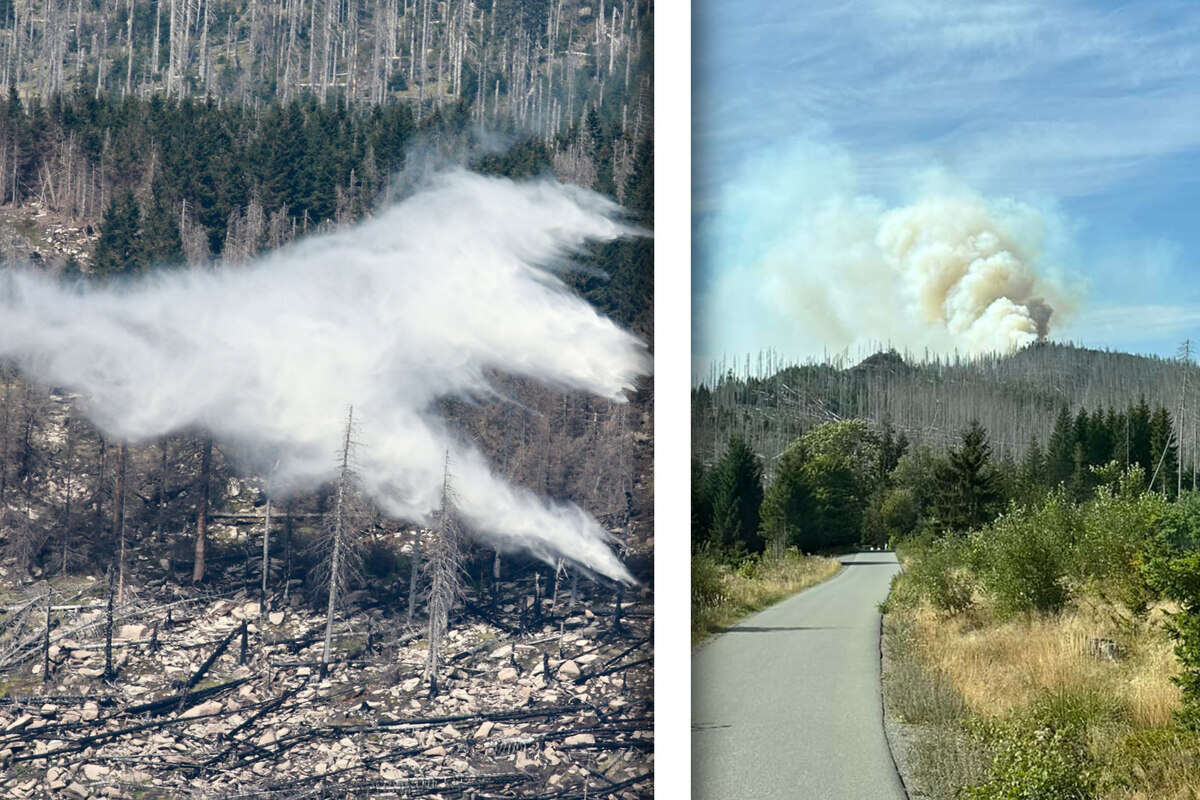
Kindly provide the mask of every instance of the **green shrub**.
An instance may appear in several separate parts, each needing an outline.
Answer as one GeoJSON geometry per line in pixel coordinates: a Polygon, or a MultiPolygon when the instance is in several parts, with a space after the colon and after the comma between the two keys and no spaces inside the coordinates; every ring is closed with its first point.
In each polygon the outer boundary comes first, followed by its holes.
{"type": "Polygon", "coordinates": [[[880,501],[879,509],[880,521],[891,542],[910,537],[916,530],[919,519],[919,508],[913,492],[906,488],[894,488],[885,492],[880,501]]]}
{"type": "Polygon", "coordinates": [[[911,560],[908,572],[915,591],[928,599],[935,608],[949,614],[957,614],[966,610],[973,604],[975,581],[967,566],[963,540],[953,537],[945,537],[925,547],[911,560]]]}
{"type": "Polygon", "coordinates": [[[724,599],[724,591],[722,579],[722,571],[720,563],[712,554],[706,551],[702,551],[694,554],[691,561],[691,587],[693,607],[716,606],[724,599]]]}
{"type": "Polygon", "coordinates": [[[1096,785],[1095,770],[1088,756],[1083,731],[1077,727],[1032,726],[1019,721],[1000,723],[981,723],[975,730],[993,752],[993,758],[986,777],[982,782],[965,788],[962,794],[963,800],[1087,800],[1095,795],[1096,785]]]}
{"type": "Polygon", "coordinates": [[[748,580],[753,579],[757,574],[762,560],[760,554],[752,553],[741,558],[736,565],[736,572],[739,576],[748,580]]]}
{"type": "Polygon", "coordinates": [[[1154,535],[1168,509],[1168,503],[1160,494],[1143,492],[1144,479],[1139,467],[1118,479],[1115,484],[1099,486],[1094,500],[1082,507],[1082,521],[1071,561],[1071,575],[1081,583],[1089,585],[1098,593],[1119,602],[1134,613],[1144,613],[1152,597],[1141,567],[1142,553],[1154,535]]]}
{"type": "Polygon", "coordinates": [[[885,600],[878,605],[881,613],[886,614],[895,609],[915,606],[918,600],[923,596],[919,586],[913,580],[911,571],[905,571],[894,574],[891,580],[888,594],[885,600]]]}
{"type": "Polygon", "coordinates": [[[1003,614],[1059,611],[1070,597],[1067,585],[1068,567],[1079,526],[1079,510],[1061,488],[1048,495],[1042,504],[1032,509],[1013,507],[990,525],[971,534],[971,559],[985,588],[995,597],[999,611],[1003,614]]]}

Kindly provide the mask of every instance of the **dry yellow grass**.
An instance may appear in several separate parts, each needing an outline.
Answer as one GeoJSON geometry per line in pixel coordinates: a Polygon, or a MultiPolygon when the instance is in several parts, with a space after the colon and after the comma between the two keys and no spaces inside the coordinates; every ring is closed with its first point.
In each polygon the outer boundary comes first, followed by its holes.
{"type": "MultiPolygon", "coordinates": [[[[694,645],[711,634],[729,626],[746,615],[762,609],[786,597],[830,578],[839,571],[840,563],[836,558],[800,555],[793,552],[778,558],[764,557],[745,570],[735,569],[723,564],[709,563],[702,579],[713,585],[707,586],[702,598],[697,597],[697,587],[693,585],[692,620],[692,640],[694,645]]],[[[697,570],[693,568],[693,583],[698,579],[697,570]]],[[[694,558],[707,558],[701,555],[694,558]]]]}
{"type": "Polygon", "coordinates": [[[996,718],[1029,706],[1040,694],[1051,693],[1098,692],[1115,703],[1135,729],[1166,726],[1179,703],[1179,688],[1170,680],[1178,669],[1170,641],[1153,621],[1129,623],[1113,608],[1102,604],[1090,604],[1054,616],[985,623],[986,608],[947,620],[925,605],[916,611],[915,619],[924,662],[949,680],[974,714],[996,718]],[[1120,646],[1122,656],[1114,661],[1098,657],[1091,644],[1099,640],[1113,640],[1120,646]]]}
{"type": "Polygon", "coordinates": [[[1171,643],[1161,625],[1162,609],[1156,609],[1147,620],[1133,622],[1111,605],[1086,599],[1080,605],[1055,616],[997,621],[986,607],[977,606],[965,614],[948,618],[923,603],[896,612],[911,625],[911,636],[923,668],[953,688],[969,714],[997,719],[1028,710],[1034,703],[1049,696],[1092,698],[1105,709],[1089,721],[1089,749],[1096,764],[1105,765],[1110,779],[1104,782],[1101,800],[1200,800],[1200,738],[1173,725],[1171,717],[1180,704],[1180,689],[1170,680],[1179,671],[1171,643]],[[1122,655],[1115,661],[1097,657],[1092,641],[1115,640],[1122,655]]]}

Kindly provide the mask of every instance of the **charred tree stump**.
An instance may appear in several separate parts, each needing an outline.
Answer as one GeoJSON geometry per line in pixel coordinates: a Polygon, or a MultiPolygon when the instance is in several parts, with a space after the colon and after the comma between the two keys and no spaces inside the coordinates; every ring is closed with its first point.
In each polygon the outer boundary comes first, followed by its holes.
{"type": "Polygon", "coordinates": [[[245,665],[248,660],[248,628],[247,621],[243,620],[240,627],[240,646],[239,665],[245,665]]]}
{"type": "Polygon", "coordinates": [[[613,614],[612,631],[620,635],[625,633],[625,629],[621,621],[622,608],[623,602],[623,593],[624,585],[618,582],[615,595],[615,605],[613,614]]]}

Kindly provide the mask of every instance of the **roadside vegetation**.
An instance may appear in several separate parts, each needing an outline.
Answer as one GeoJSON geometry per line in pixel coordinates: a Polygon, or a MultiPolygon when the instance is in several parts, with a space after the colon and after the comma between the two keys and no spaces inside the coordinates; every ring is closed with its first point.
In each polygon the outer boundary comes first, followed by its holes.
{"type": "Polygon", "coordinates": [[[788,596],[832,577],[840,568],[836,558],[803,555],[793,549],[781,555],[760,554],[746,555],[734,564],[712,552],[696,553],[692,560],[692,643],[699,643],[712,634],[730,626],[740,618],[771,605],[788,596]]]}
{"type": "Polygon", "coordinates": [[[1147,490],[1144,472],[1138,467],[1103,470],[1093,498],[1076,502],[1063,487],[1027,504],[1012,504],[992,522],[966,532],[923,533],[900,546],[905,571],[897,577],[885,607],[885,699],[890,717],[901,724],[906,745],[900,759],[915,790],[934,798],[973,800],[1123,800],[1200,797],[1200,650],[1196,633],[1200,572],[1195,546],[1200,540],[1200,495],[1185,492],[1174,502],[1147,490]]]}
{"type": "Polygon", "coordinates": [[[715,617],[716,599],[743,572],[756,576],[771,553],[832,553],[840,548],[893,546],[904,565],[884,605],[884,691],[891,738],[913,795],[946,800],[1177,800],[1200,797],[1200,498],[1194,445],[1165,405],[1165,386],[1192,369],[1186,359],[1168,363],[1040,345],[993,366],[1008,379],[993,386],[983,363],[909,367],[893,353],[848,370],[812,367],[768,371],[767,379],[723,377],[693,391],[693,638],[715,617]],[[1091,408],[1013,390],[1012,380],[1032,376],[1052,362],[1069,371],[1082,362],[1143,367],[1160,397],[1131,403],[1114,391],[1103,396],[1111,406],[1091,408]],[[996,427],[997,457],[988,428],[968,415],[954,431],[930,413],[966,412],[954,402],[973,398],[976,413],[996,427]],[[926,395],[954,373],[961,379],[946,406],[926,395]]]}

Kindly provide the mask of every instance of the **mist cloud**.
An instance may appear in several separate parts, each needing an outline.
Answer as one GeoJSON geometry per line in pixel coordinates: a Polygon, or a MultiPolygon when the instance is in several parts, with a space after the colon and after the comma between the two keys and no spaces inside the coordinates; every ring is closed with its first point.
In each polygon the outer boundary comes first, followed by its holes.
{"type": "Polygon", "coordinates": [[[135,442],[194,427],[208,429],[248,466],[263,473],[273,493],[310,489],[333,477],[339,437],[348,406],[355,408],[358,469],[366,490],[390,515],[422,523],[438,505],[444,456],[448,449],[460,514],[482,538],[503,550],[524,549],[546,560],[562,557],[614,579],[629,580],[629,574],[610,549],[608,533],[575,505],[549,502],[496,477],[483,455],[447,429],[433,407],[440,397],[493,398],[487,369],[529,377],[559,390],[585,390],[618,401],[651,366],[646,345],[568,292],[552,271],[586,242],[630,235],[613,204],[598,195],[547,180],[518,183],[456,171],[437,175],[419,192],[349,230],[311,238],[268,255],[246,267],[161,273],[125,286],[73,291],[31,271],[0,274],[0,356],[15,360],[31,377],[81,393],[87,414],[109,435],[135,442]]]}

